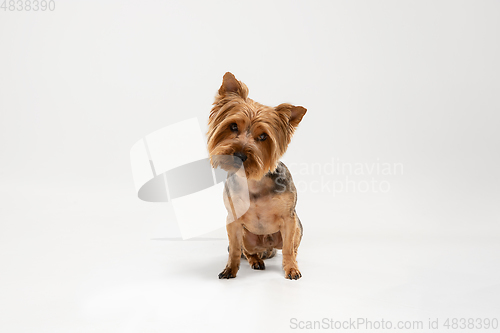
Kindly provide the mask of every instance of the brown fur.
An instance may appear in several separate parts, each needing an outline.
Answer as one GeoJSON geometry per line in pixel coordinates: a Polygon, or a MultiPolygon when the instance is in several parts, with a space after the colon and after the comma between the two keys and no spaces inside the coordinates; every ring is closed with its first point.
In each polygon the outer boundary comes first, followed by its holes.
{"type": "MultiPolygon", "coordinates": [[[[302,277],[295,259],[302,235],[302,226],[295,212],[297,193],[290,174],[285,165],[279,160],[286,150],[296,128],[306,112],[305,108],[284,103],[276,107],[265,106],[248,98],[248,87],[238,80],[230,73],[226,73],[217,95],[209,117],[208,148],[213,166],[219,166],[231,173],[235,173],[240,166],[232,159],[215,158],[218,156],[239,156],[245,159],[243,163],[247,179],[235,177],[233,188],[239,188],[237,182],[247,181],[250,200],[250,207],[246,213],[235,221],[227,224],[229,243],[229,258],[225,269],[219,274],[219,278],[234,278],[239,268],[240,260],[242,253],[254,269],[265,269],[263,259],[274,256],[276,249],[282,249],[285,278],[296,279],[302,277]]],[[[230,196],[226,190],[225,205],[230,215],[234,208],[233,203],[238,202],[240,193],[233,191],[230,196]]]]}

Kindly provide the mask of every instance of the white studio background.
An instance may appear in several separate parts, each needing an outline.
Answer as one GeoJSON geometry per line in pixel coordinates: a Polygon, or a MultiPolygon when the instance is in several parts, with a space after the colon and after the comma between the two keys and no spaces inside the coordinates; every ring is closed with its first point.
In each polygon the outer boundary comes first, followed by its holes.
{"type": "Polygon", "coordinates": [[[0,330],[8,332],[160,332],[172,327],[180,331],[234,327],[239,330],[289,330],[291,317],[311,320],[367,316],[374,320],[383,317],[404,320],[452,316],[484,317],[500,309],[499,237],[500,161],[500,78],[500,3],[496,1],[116,1],[56,1],[55,11],[0,11],[0,281],[0,330]],[[174,216],[168,204],[141,203],[134,192],[128,150],[140,138],[160,128],[196,116],[203,130],[216,92],[226,70],[248,85],[251,98],[268,105],[290,102],[309,109],[284,159],[302,187],[297,209],[306,230],[298,261],[305,278],[293,282],[283,279],[278,258],[263,275],[243,268],[234,281],[219,281],[216,276],[226,263],[224,230],[199,241],[179,242],[174,216]],[[363,167],[362,174],[325,172],[327,164],[363,167]],[[360,191],[359,184],[374,180],[389,185],[388,191],[360,191]],[[331,184],[349,180],[354,181],[353,190],[336,191],[331,184]],[[386,172],[373,170],[387,165],[400,167],[386,172]],[[255,320],[244,314],[254,310],[255,320]]]}

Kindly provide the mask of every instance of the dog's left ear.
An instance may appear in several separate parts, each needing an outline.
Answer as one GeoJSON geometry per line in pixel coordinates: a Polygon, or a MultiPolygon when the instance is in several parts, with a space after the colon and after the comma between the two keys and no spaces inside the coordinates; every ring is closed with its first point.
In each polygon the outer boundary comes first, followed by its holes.
{"type": "Polygon", "coordinates": [[[223,81],[221,86],[218,92],[220,96],[225,96],[228,94],[234,94],[238,95],[244,99],[246,99],[248,95],[248,89],[246,85],[240,81],[238,81],[234,75],[227,71],[223,77],[223,81]]]}
{"type": "Polygon", "coordinates": [[[289,118],[289,122],[294,128],[297,127],[300,122],[307,111],[307,109],[301,106],[295,106],[287,103],[283,103],[276,107],[276,111],[281,112],[283,112],[287,114],[289,118]]]}

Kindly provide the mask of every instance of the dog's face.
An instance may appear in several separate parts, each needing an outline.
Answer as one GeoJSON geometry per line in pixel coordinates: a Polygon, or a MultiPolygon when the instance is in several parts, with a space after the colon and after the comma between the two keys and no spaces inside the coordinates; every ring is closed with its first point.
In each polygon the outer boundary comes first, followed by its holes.
{"type": "Polygon", "coordinates": [[[288,104],[282,104],[276,107],[265,106],[248,98],[248,89],[245,84],[237,80],[234,75],[228,72],[224,75],[222,85],[219,90],[209,117],[208,148],[213,167],[219,166],[226,171],[233,172],[240,168],[243,163],[247,179],[261,179],[267,172],[276,170],[280,157],[285,153],[295,129],[306,112],[305,108],[288,104]]]}

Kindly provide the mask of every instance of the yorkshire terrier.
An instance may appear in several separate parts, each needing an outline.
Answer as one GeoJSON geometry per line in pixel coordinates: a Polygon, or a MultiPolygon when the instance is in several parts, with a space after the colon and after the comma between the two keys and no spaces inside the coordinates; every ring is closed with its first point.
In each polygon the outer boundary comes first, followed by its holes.
{"type": "Polygon", "coordinates": [[[236,277],[242,257],[247,259],[252,269],[265,270],[264,260],[273,257],[276,253],[276,249],[282,249],[282,263],[286,278],[296,280],[301,277],[296,258],[303,231],[302,225],[295,211],[297,192],[287,167],[279,160],[285,152],[294,132],[307,110],[303,107],[285,103],[274,107],[265,106],[248,98],[248,88],[231,73],[226,72],[209,116],[208,131],[208,148],[213,167],[222,167],[230,175],[244,169],[245,177],[233,177],[232,185],[227,180],[224,201],[229,216],[236,216],[233,221],[229,217],[226,226],[229,242],[229,257],[226,267],[219,275],[219,279],[227,279],[236,277]],[[241,216],[237,217],[234,213],[234,204],[242,200],[243,193],[238,193],[238,181],[245,181],[248,189],[247,197],[250,201],[248,210],[241,216]],[[228,191],[228,186],[232,186],[232,191],[228,191]],[[230,157],[224,160],[223,156],[230,157]]]}

